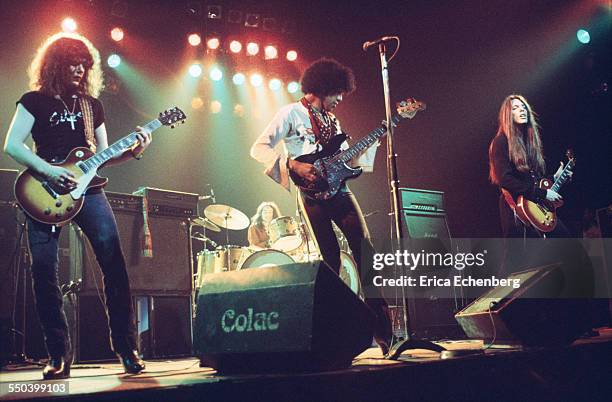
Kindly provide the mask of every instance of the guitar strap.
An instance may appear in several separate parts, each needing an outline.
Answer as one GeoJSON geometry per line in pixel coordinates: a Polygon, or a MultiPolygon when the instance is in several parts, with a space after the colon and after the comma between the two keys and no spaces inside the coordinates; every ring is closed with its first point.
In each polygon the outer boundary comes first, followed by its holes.
{"type": "Polygon", "coordinates": [[[93,111],[91,103],[88,99],[84,97],[79,97],[79,103],[83,116],[84,125],[85,129],[85,138],[88,145],[91,151],[95,153],[97,148],[96,143],[94,132],[94,126],[93,111]]]}

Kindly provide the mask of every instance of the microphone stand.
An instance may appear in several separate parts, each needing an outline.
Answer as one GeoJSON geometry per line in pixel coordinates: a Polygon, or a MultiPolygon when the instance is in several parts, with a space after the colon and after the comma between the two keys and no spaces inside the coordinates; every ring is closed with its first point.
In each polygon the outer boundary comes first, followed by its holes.
{"type": "MultiPolygon", "coordinates": [[[[394,129],[392,121],[392,115],[389,84],[389,77],[385,43],[381,41],[378,45],[380,57],[385,106],[386,116],[387,140],[387,164],[388,184],[390,192],[390,202],[392,210],[393,222],[393,229],[392,234],[394,238],[391,243],[394,248],[393,252],[400,249],[403,230],[401,222],[400,209],[401,202],[399,188],[399,180],[397,170],[397,157],[394,146],[394,129]]],[[[404,315],[403,317],[406,330],[406,338],[400,342],[393,344],[392,345],[386,357],[391,360],[397,360],[403,351],[410,349],[423,349],[441,352],[446,349],[427,340],[420,340],[412,338],[410,322],[407,311],[405,291],[402,286],[402,303],[404,315]]]]}

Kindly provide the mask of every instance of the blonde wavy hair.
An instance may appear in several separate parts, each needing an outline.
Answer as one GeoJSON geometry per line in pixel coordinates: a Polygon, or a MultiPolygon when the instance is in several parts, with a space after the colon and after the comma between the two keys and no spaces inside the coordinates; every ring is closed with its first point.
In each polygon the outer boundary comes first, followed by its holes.
{"type": "Polygon", "coordinates": [[[48,37],[38,49],[34,58],[28,70],[28,74],[30,78],[30,89],[39,91],[52,96],[61,95],[70,79],[70,72],[69,65],[82,62],[86,73],[77,90],[79,94],[87,95],[97,98],[104,88],[104,83],[99,52],[88,39],[79,34],[61,32],[48,37]]]}

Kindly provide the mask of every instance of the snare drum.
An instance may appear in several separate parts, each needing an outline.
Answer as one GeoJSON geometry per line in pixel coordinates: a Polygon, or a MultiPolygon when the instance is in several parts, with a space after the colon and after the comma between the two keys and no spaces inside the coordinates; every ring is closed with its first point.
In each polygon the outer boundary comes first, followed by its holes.
{"type": "Polygon", "coordinates": [[[282,216],[271,221],[268,228],[270,240],[270,244],[273,249],[281,250],[286,252],[297,249],[302,244],[303,240],[297,224],[294,218],[290,216],[282,216]]]}
{"type": "Polygon", "coordinates": [[[241,269],[255,268],[275,266],[286,265],[295,263],[294,259],[290,257],[290,256],[279,250],[266,249],[264,250],[258,251],[252,254],[246,258],[240,268],[241,269]]]}

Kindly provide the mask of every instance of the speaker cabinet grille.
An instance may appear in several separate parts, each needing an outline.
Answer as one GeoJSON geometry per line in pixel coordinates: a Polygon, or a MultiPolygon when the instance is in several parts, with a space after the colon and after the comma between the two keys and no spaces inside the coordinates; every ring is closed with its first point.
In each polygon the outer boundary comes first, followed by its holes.
{"type": "MultiPolygon", "coordinates": [[[[152,240],[153,257],[147,257],[143,256],[144,239],[143,216],[138,213],[122,211],[115,211],[122,247],[133,292],[148,293],[187,294],[191,293],[192,277],[190,259],[190,246],[187,220],[183,218],[149,215],[149,224],[152,240]]],[[[84,249],[83,268],[82,272],[83,284],[83,290],[94,290],[102,284],[100,270],[91,248],[88,243],[84,249]]]]}

